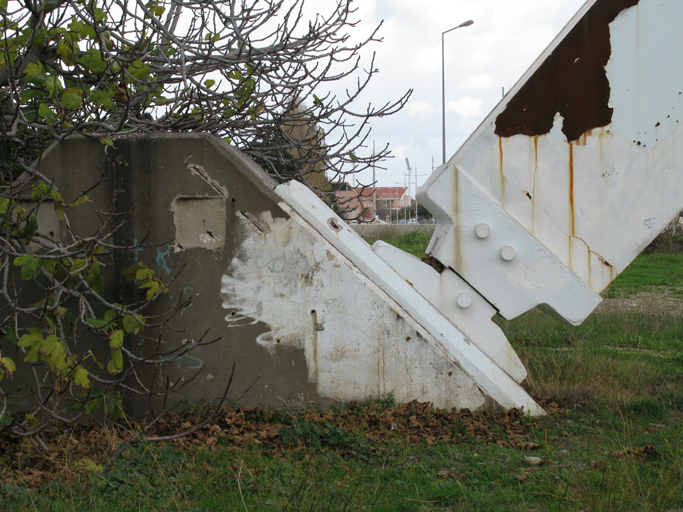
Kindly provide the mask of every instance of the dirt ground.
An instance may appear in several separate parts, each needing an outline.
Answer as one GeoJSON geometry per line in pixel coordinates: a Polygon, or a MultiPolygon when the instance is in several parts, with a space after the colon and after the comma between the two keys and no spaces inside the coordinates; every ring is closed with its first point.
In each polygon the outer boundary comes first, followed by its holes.
{"type": "Polygon", "coordinates": [[[600,314],[612,314],[628,312],[647,312],[651,313],[678,317],[683,316],[683,297],[668,290],[658,289],[645,292],[641,292],[628,297],[606,298],[598,305],[594,312],[600,314]]]}

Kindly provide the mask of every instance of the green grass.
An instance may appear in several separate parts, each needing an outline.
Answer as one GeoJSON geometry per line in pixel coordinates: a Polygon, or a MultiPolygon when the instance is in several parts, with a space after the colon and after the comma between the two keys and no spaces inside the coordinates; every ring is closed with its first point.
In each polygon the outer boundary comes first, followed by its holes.
{"type": "Polygon", "coordinates": [[[604,297],[616,297],[628,295],[632,295],[650,290],[654,287],[664,287],[669,291],[677,295],[683,294],[683,254],[672,254],[655,253],[651,254],[641,254],[619,275],[603,294],[604,297]]]}
{"type": "MultiPolygon", "coordinates": [[[[143,445],[122,453],[106,471],[81,471],[69,482],[56,480],[30,488],[16,480],[0,485],[0,509],[11,511],[116,511],[120,510],[165,511],[267,510],[478,511],[683,511],[683,319],[667,312],[666,305],[637,312],[627,310],[592,315],[580,326],[572,327],[534,310],[511,321],[495,318],[530,372],[525,384],[534,396],[552,397],[558,406],[551,415],[528,424],[527,451],[465,438],[457,444],[438,442],[434,444],[368,440],[362,426],[343,429],[291,418],[286,411],[268,413],[273,422],[287,422],[283,434],[300,443],[299,448],[277,453],[258,445],[242,450],[228,438],[221,438],[214,450],[200,446],[182,453],[173,446],[143,445]],[[524,459],[530,455],[543,459],[543,465],[529,466],[524,459]]],[[[640,256],[610,287],[609,296],[628,296],[642,291],[683,289],[682,255],[648,254],[640,256]]],[[[386,240],[422,256],[430,235],[412,234],[386,240]]],[[[376,400],[381,410],[393,405],[389,396],[376,400]]],[[[330,419],[340,413],[330,408],[330,419]]],[[[13,480],[5,470],[3,478],[13,480]]]]}
{"type": "Polygon", "coordinates": [[[420,258],[424,256],[427,247],[432,236],[432,232],[424,233],[418,230],[412,231],[404,235],[400,235],[392,227],[388,227],[379,232],[377,236],[367,238],[368,243],[373,244],[376,240],[381,240],[402,249],[402,250],[420,258]]]}

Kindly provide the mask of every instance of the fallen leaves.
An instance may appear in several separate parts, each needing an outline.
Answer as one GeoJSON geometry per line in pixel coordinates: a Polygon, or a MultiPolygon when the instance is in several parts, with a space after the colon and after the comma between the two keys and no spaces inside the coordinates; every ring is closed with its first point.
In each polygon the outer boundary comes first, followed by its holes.
{"type": "MultiPolygon", "coordinates": [[[[267,451],[275,457],[283,456],[290,450],[308,450],[307,438],[295,436],[286,444],[282,437],[283,428],[290,428],[296,422],[306,422],[312,432],[330,432],[334,435],[342,433],[341,442],[325,444],[322,449],[342,454],[354,448],[342,437],[347,433],[355,440],[362,439],[371,452],[380,449],[384,443],[433,446],[438,443],[460,444],[477,441],[524,450],[533,450],[540,446],[525,439],[536,423],[524,420],[524,411],[516,409],[498,412],[433,409],[428,402],[414,401],[392,409],[353,403],[341,412],[322,412],[310,410],[284,412],[256,407],[222,408],[214,422],[188,436],[174,439],[168,443],[183,451],[191,451],[201,448],[216,451],[222,447],[231,451],[243,451],[251,447],[267,451]]],[[[99,472],[118,448],[131,439],[131,425],[102,425],[93,423],[89,425],[62,426],[41,434],[42,442],[49,448],[47,452],[29,439],[0,432],[0,450],[6,457],[0,476],[5,481],[19,480],[31,488],[55,478],[69,482],[84,472],[99,472]]],[[[169,436],[185,431],[199,424],[207,414],[205,409],[163,417],[145,431],[146,436],[169,436]]],[[[127,449],[120,455],[125,458],[130,453],[127,449]]]]}

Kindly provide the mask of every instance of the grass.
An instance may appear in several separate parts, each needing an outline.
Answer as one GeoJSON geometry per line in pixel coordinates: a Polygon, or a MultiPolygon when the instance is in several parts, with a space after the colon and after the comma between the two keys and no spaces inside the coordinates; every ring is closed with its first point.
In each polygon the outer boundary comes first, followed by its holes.
{"type": "MultiPolygon", "coordinates": [[[[551,410],[550,416],[532,421],[523,417],[507,424],[503,417],[463,421],[455,419],[444,422],[454,437],[444,440],[414,433],[429,431],[437,413],[426,411],[423,417],[411,411],[400,417],[390,396],[376,398],[365,408],[340,411],[333,408],[294,415],[289,411],[245,411],[245,426],[250,413],[273,426],[290,443],[289,448],[253,441],[255,434],[230,434],[224,417],[226,435],[184,442],[137,446],[121,453],[109,468],[73,459],[63,463],[71,476],[38,483],[20,479],[20,472],[0,467],[4,483],[0,485],[1,510],[77,511],[160,510],[206,511],[227,510],[257,511],[261,510],[486,511],[683,511],[683,318],[670,313],[668,302],[634,311],[626,309],[594,314],[575,328],[533,310],[511,321],[495,318],[530,372],[525,386],[551,410]],[[420,423],[412,433],[373,435],[376,418],[395,418],[399,432],[403,421],[420,423]],[[530,466],[525,459],[530,456],[538,457],[543,464],[530,466]]],[[[683,255],[653,253],[641,255],[608,289],[608,296],[630,298],[643,291],[657,292],[683,289],[683,255]]],[[[429,237],[413,234],[387,240],[420,256],[429,237]]],[[[41,466],[32,462],[22,475],[41,466]]]]}
{"type": "Polygon", "coordinates": [[[425,233],[418,230],[412,231],[407,234],[403,235],[398,234],[396,230],[390,226],[380,231],[375,236],[369,237],[365,240],[371,245],[378,240],[384,241],[401,249],[404,251],[421,258],[425,255],[425,251],[432,236],[431,232],[425,233]]]}

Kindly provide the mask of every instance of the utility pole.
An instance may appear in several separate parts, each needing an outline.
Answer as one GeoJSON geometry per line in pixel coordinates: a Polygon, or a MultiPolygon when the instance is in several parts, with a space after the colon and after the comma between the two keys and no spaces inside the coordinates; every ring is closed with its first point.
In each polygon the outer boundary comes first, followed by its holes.
{"type": "Polygon", "coordinates": [[[372,217],[372,221],[376,220],[377,213],[376,202],[376,183],[375,170],[376,168],[374,159],[375,151],[375,142],[373,139],[373,167],[372,165],[373,173],[373,193],[372,198],[373,206],[372,217]]]}
{"type": "Polygon", "coordinates": [[[457,26],[443,32],[442,33],[441,43],[442,55],[442,164],[446,164],[446,148],[445,125],[445,61],[444,38],[445,34],[450,32],[459,28],[470,26],[474,23],[472,20],[468,20],[457,26]]]}
{"type": "MultiPolygon", "coordinates": [[[[410,192],[410,187],[411,169],[412,171],[409,161],[409,160],[406,156],[405,160],[408,172],[407,177],[408,175],[408,189],[410,192]]],[[[414,198],[415,196],[416,206],[415,215],[416,215],[415,219],[417,222],[417,176],[415,179],[415,193],[414,198]]]]}

